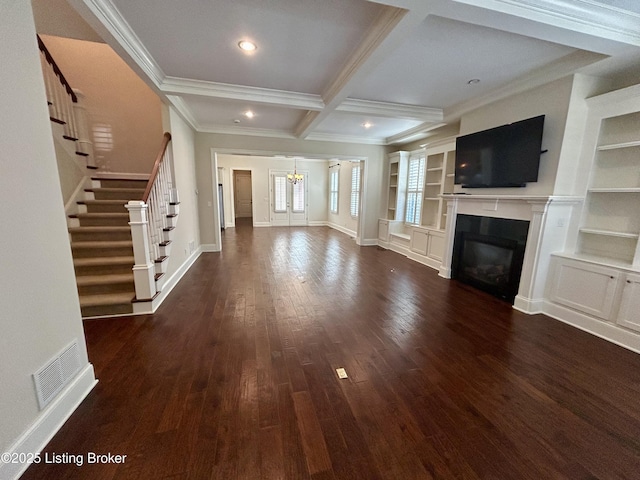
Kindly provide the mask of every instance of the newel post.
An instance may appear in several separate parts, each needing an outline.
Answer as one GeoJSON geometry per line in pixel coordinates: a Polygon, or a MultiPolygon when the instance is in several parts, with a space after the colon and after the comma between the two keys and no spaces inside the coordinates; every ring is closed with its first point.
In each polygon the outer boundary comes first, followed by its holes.
{"type": "Polygon", "coordinates": [[[129,201],[126,207],[129,213],[131,232],[133,244],[134,262],[133,270],[136,296],[136,300],[150,300],[156,295],[155,274],[155,267],[150,254],[148,238],[149,234],[148,229],[148,217],[147,213],[148,205],[141,201],[129,201]]]}

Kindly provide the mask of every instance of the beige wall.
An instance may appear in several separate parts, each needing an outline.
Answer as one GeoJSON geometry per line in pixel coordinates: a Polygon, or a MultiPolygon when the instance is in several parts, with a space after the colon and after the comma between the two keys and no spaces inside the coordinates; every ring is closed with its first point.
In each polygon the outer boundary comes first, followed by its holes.
{"type": "Polygon", "coordinates": [[[517,95],[512,96],[477,109],[462,116],[459,134],[464,135],[495,127],[544,114],[545,120],[542,148],[549,151],[541,156],[539,173],[537,182],[527,184],[525,188],[491,188],[479,190],[475,189],[466,189],[456,186],[456,191],[465,191],[474,194],[527,195],[553,195],[555,182],[564,135],[573,82],[572,77],[567,77],[517,95]]]}
{"type": "MultiPolygon", "coordinates": [[[[88,365],[82,322],[55,156],[30,2],[14,1],[2,4],[0,22],[0,57],[7,68],[0,68],[0,148],[0,199],[4,207],[2,245],[0,249],[0,304],[3,310],[0,319],[0,452],[7,452],[22,435],[32,435],[34,426],[51,410],[39,411],[32,375],[76,338],[80,347],[82,368],[88,365]]],[[[0,478],[11,478],[5,469],[12,466],[0,463],[0,478]]],[[[60,395],[64,396],[69,390],[65,389],[60,395]]]]}
{"type": "Polygon", "coordinates": [[[90,119],[92,128],[100,131],[107,135],[106,141],[97,142],[94,137],[94,147],[97,164],[101,170],[111,172],[150,173],[162,139],[161,101],[158,97],[126,64],[108,45],[99,43],[42,35],[43,41],[72,87],[81,90],[86,98],[85,103],[90,119]]]}
{"type": "Polygon", "coordinates": [[[350,212],[351,188],[351,181],[352,169],[359,163],[353,163],[348,160],[342,160],[340,161],[332,161],[331,164],[335,164],[339,163],[340,167],[333,167],[339,169],[338,210],[337,214],[328,213],[328,217],[329,223],[335,226],[343,228],[352,232],[357,232],[358,222],[356,218],[351,217],[350,212]]]}
{"type": "Polygon", "coordinates": [[[253,152],[271,155],[275,154],[298,155],[305,157],[340,158],[365,158],[363,175],[364,183],[363,199],[364,209],[360,235],[365,243],[375,244],[377,237],[377,225],[380,207],[380,193],[383,189],[383,172],[385,161],[385,147],[379,146],[312,141],[304,140],[200,133],[196,133],[196,164],[201,240],[203,244],[216,244],[219,237],[216,211],[217,201],[217,192],[214,198],[212,167],[212,152],[219,151],[226,153],[244,153],[253,152]]]}
{"type": "MultiPolygon", "coordinates": [[[[232,170],[237,169],[251,171],[253,199],[253,220],[255,225],[267,225],[271,223],[270,198],[270,170],[292,172],[294,168],[294,160],[290,158],[276,158],[264,156],[257,156],[218,154],[218,168],[222,168],[222,176],[217,179],[223,184],[225,216],[226,226],[232,226],[234,215],[232,197],[232,170]]],[[[307,174],[306,189],[308,196],[308,220],[310,224],[327,221],[327,162],[323,160],[309,160],[299,157],[296,162],[298,172],[307,174]]]]}

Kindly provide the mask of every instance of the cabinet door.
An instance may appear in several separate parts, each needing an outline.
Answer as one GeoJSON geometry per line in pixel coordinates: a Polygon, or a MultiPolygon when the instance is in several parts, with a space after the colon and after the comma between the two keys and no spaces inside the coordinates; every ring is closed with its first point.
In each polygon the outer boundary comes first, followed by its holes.
{"type": "Polygon", "coordinates": [[[560,259],[556,265],[551,294],[552,301],[559,303],[583,312],[606,320],[610,320],[614,302],[616,288],[620,273],[612,269],[565,259],[560,259]]]}
{"type": "Polygon", "coordinates": [[[624,286],[621,304],[617,322],[618,324],[635,330],[640,332],[640,275],[627,275],[624,286]]]}
{"type": "Polygon", "coordinates": [[[442,261],[444,254],[445,238],[443,233],[439,233],[431,232],[429,242],[427,256],[438,261],[442,261]]]}
{"type": "Polygon", "coordinates": [[[429,238],[429,232],[417,229],[413,229],[411,237],[411,250],[422,255],[426,255],[428,246],[429,238]]]}
{"type": "Polygon", "coordinates": [[[378,235],[379,240],[386,242],[390,241],[389,240],[389,222],[385,220],[379,220],[379,237],[378,235]]]}

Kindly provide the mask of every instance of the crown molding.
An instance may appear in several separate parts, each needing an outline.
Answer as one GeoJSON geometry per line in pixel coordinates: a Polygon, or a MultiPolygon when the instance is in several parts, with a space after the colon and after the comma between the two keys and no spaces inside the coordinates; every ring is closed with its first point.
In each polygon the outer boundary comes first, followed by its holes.
{"type": "Polygon", "coordinates": [[[358,144],[377,145],[386,145],[386,140],[383,138],[362,137],[356,136],[321,133],[311,133],[304,139],[311,141],[333,142],[342,143],[358,144]]]}
{"type": "Polygon", "coordinates": [[[207,124],[200,125],[197,131],[201,133],[207,133],[231,135],[238,135],[262,137],[266,137],[288,139],[295,139],[296,137],[290,132],[285,130],[267,129],[221,125],[207,124]]]}
{"type": "Polygon", "coordinates": [[[443,119],[443,110],[438,108],[427,107],[394,103],[354,99],[346,99],[340,105],[336,107],[335,111],[370,115],[378,117],[399,118],[411,120],[420,120],[426,122],[441,122],[443,119]]]}
{"type": "Polygon", "coordinates": [[[170,95],[166,95],[167,98],[182,117],[195,131],[199,131],[200,127],[191,110],[182,97],[178,96],[170,95]]]}
{"type": "Polygon", "coordinates": [[[405,143],[412,141],[421,139],[426,137],[428,132],[435,129],[442,127],[447,124],[443,122],[433,123],[426,123],[426,122],[418,126],[400,133],[387,138],[386,140],[386,144],[390,144],[405,143]]]}
{"type": "Polygon", "coordinates": [[[245,101],[318,111],[324,109],[324,103],[319,95],[310,94],[263,88],[229,84],[199,80],[167,76],[159,86],[160,90],[167,94],[185,94],[225,99],[245,101]]]}
{"type": "Polygon", "coordinates": [[[454,0],[455,2],[492,10],[587,34],[594,35],[611,40],[640,47],[640,14],[592,0],[454,0]]]}
{"type": "Polygon", "coordinates": [[[166,76],[134,31],[113,3],[109,0],[78,0],[84,4],[114,39],[125,51],[133,61],[148,77],[158,88],[161,85],[166,76]]]}

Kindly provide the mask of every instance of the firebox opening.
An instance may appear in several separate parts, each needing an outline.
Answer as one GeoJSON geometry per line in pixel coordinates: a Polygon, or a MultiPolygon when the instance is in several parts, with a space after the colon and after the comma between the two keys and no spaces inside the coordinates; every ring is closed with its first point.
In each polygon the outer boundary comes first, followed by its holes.
{"type": "Polygon", "coordinates": [[[518,290],[523,261],[529,222],[525,221],[466,215],[460,215],[457,217],[452,266],[452,277],[513,303],[518,290]]]}

